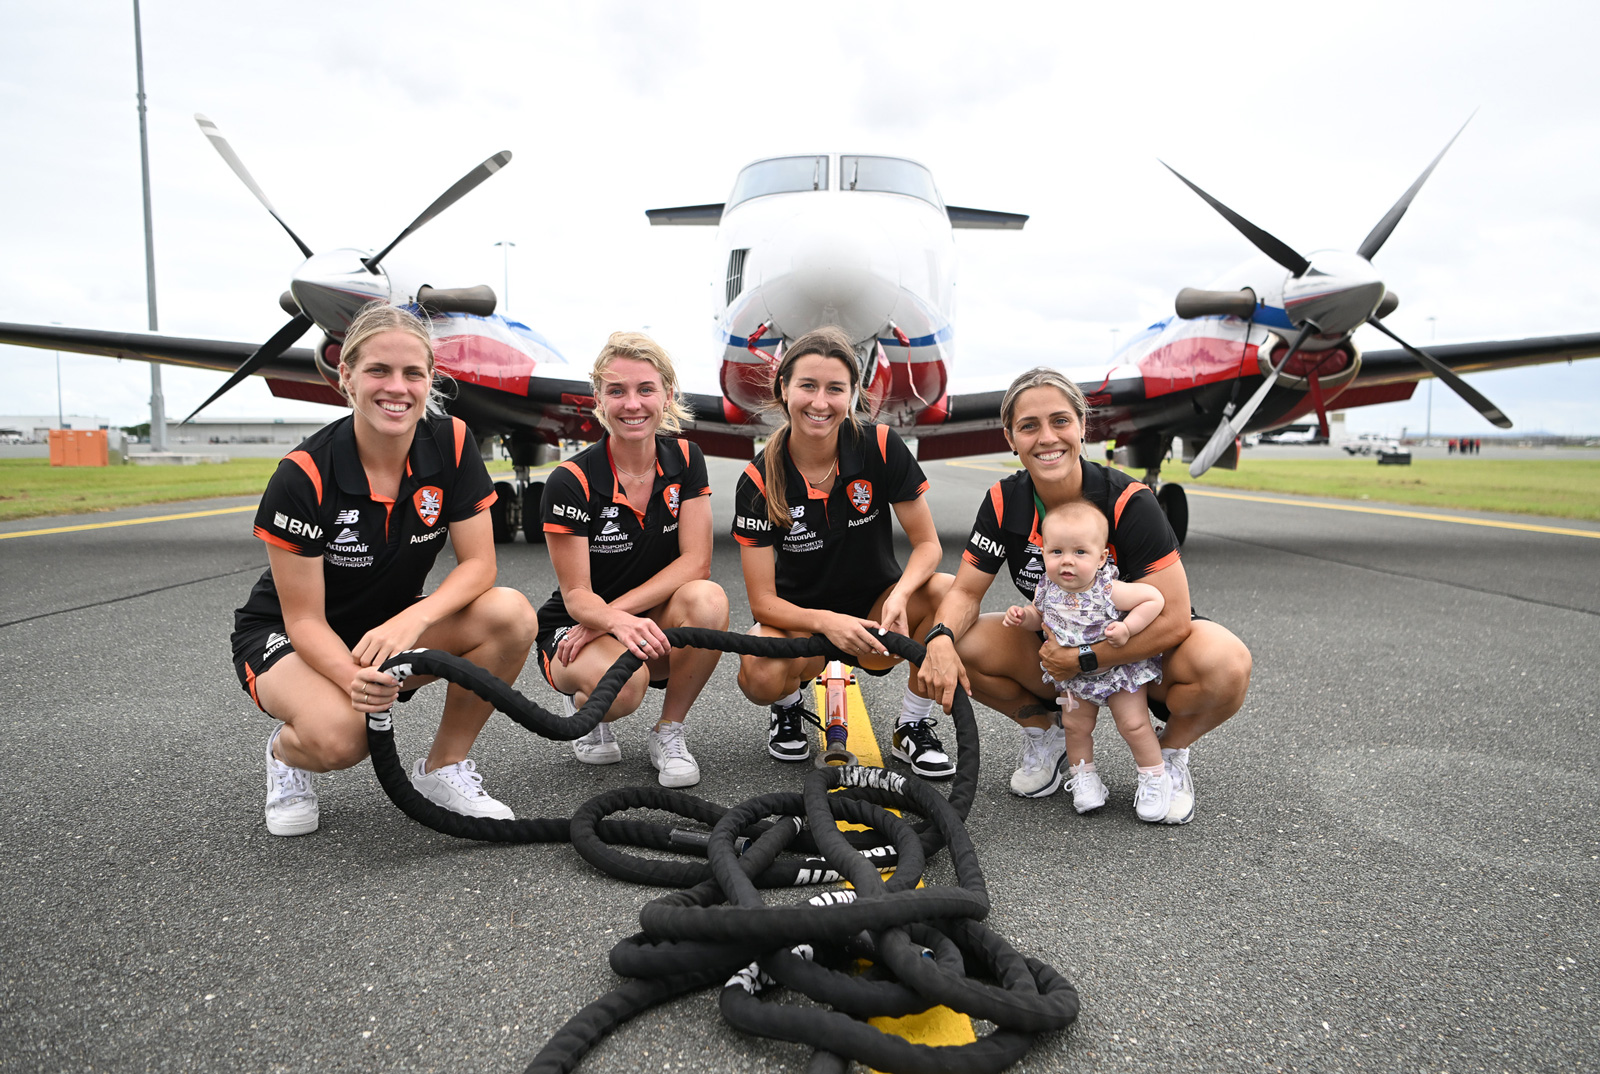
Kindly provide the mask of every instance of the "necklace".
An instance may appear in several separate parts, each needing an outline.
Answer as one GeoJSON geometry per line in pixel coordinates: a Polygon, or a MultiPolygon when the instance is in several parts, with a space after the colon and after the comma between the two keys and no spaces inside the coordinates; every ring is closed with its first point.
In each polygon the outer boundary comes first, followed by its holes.
{"type": "MultiPolygon", "coordinates": [[[[834,472],[838,463],[838,458],[836,454],[827,471],[818,479],[814,481],[807,477],[802,470],[800,475],[807,480],[808,484],[814,487],[818,487],[830,477],[834,472]]],[[[798,465],[796,465],[797,472],[799,470],[798,465]]]]}
{"type": "Polygon", "coordinates": [[[611,460],[614,468],[623,475],[642,482],[655,476],[648,470],[642,475],[633,473],[621,467],[614,458],[611,460]]]}

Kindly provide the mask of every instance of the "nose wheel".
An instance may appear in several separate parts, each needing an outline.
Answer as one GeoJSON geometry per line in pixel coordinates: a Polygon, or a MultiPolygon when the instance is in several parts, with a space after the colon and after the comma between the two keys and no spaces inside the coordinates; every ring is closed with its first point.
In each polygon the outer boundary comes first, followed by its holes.
{"type": "Polygon", "coordinates": [[[497,544],[513,542],[520,531],[528,544],[544,544],[540,510],[545,482],[532,478],[530,469],[558,459],[560,450],[555,446],[514,434],[501,437],[501,442],[512,459],[515,480],[495,482],[496,501],[490,508],[494,539],[497,544]]]}

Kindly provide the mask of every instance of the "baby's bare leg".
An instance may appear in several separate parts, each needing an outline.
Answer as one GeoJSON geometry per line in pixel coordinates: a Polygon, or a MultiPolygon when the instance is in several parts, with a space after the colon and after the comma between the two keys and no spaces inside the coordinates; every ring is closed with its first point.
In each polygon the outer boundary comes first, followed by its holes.
{"type": "Polygon", "coordinates": [[[1067,764],[1074,765],[1093,760],[1094,751],[1092,734],[1097,722],[1098,706],[1093,702],[1063,694],[1061,698],[1062,702],[1075,701],[1075,705],[1069,709],[1065,703],[1060,706],[1060,718],[1065,737],[1067,764]]]}
{"type": "Polygon", "coordinates": [[[1162,765],[1161,748],[1150,721],[1147,695],[1144,687],[1132,693],[1121,691],[1111,696],[1107,703],[1116,722],[1119,732],[1130,747],[1136,763],[1142,767],[1153,767],[1162,765]]]}

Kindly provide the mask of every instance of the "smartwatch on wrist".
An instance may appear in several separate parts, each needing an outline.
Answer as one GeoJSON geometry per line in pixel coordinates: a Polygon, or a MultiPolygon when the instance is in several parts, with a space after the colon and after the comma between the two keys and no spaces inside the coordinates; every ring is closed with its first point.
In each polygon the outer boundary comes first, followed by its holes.
{"type": "Polygon", "coordinates": [[[955,639],[953,632],[946,625],[941,622],[930,629],[926,635],[923,643],[925,648],[933,640],[938,637],[949,637],[954,643],[955,639]]]}
{"type": "Polygon", "coordinates": [[[1080,672],[1092,672],[1098,670],[1098,659],[1091,646],[1087,644],[1077,647],[1080,672]]]}

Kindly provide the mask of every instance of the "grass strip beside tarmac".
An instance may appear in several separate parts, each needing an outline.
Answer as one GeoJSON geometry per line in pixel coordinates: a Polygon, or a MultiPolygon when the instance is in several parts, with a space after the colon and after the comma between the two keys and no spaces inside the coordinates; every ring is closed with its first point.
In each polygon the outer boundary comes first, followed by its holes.
{"type": "Polygon", "coordinates": [[[34,517],[92,513],[134,506],[210,498],[261,494],[278,462],[278,458],[241,458],[222,463],[164,466],[120,465],[101,467],[51,467],[45,458],[0,459],[0,522],[34,517]]]}
{"type": "Polygon", "coordinates": [[[1181,467],[1164,469],[1164,476],[1187,485],[1282,493],[1331,498],[1600,521],[1600,459],[1417,459],[1409,466],[1378,466],[1373,458],[1325,459],[1259,459],[1246,456],[1237,471],[1213,469],[1196,481],[1181,467]]]}
{"type": "MultiPolygon", "coordinates": [[[[1182,484],[1344,499],[1600,521],[1600,459],[1416,459],[1411,466],[1379,467],[1372,458],[1302,459],[1264,459],[1247,456],[1238,471],[1213,469],[1196,482],[1175,462],[1164,469],[1169,478],[1182,484]]],[[[0,521],[104,511],[124,507],[228,496],[259,495],[279,460],[272,458],[242,458],[223,463],[176,466],[50,467],[45,459],[0,459],[0,521]]]]}

